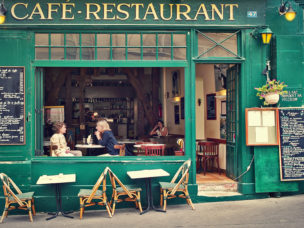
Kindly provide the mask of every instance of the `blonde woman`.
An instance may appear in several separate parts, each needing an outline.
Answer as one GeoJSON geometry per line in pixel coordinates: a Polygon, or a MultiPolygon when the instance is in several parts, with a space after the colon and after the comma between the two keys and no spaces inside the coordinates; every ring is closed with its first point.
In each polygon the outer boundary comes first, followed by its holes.
{"type": "Polygon", "coordinates": [[[119,155],[119,151],[118,149],[114,149],[114,145],[116,145],[118,144],[109,126],[108,122],[104,119],[97,121],[95,136],[96,135],[98,142],[99,145],[105,146],[106,149],[108,154],[104,154],[105,156],[108,155],[119,155]]]}
{"type": "Polygon", "coordinates": [[[66,132],[66,127],[65,123],[61,122],[57,122],[53,125],[53,129],[54,133],[50,140],[52,145],[56,145],[57,147],[57,149],[53,151],[56,153],[52,155],[55,156],[60,156],[58,157],[65,156],[82,156],[82,152],[77,150],[71,150],[69,149],[71,148],[67,147],[67,143],[64,135],[66,132]]]}

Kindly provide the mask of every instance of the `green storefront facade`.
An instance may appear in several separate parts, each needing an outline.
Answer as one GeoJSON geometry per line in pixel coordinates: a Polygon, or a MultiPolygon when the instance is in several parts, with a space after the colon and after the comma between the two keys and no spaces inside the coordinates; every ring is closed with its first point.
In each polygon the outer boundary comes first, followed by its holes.
{"type": "MultiPolygon", "coordinates": [[[[246,170],[254,156],[254,164],[247,173],[238,180],[238,191],[246,197],[266,196],[269,192],[303,192],[303,182],[280,182],[279,155],[277,146],[259,147],[246,147],[245,108],[261,106],[261,102],[257,99],[254,88],[263,85],[266,79],[262,74],[268,59],[271,65],[271,77],[286,82],[290,88],[298,89],[303,95],[304,67],[304,46],[303,1],[290,1],[297,15],[293,22],[286,21],[284,17],[279,15],[278,8],[281,4],[281,0],[267,0],[248,1],[234,0],[220,1],[216,0],[200,1],[195,0],[185,1],[160,0],[156,1],[143,0],[97,1],[50,1],[46,0],[32,1],[18,1],[6,0],[5,5],[8,10],[5,23],[0,26],[0,47],[1,51],[0,66],[25,66],[25,145],[0,145],[0,171],[7,174],[25,191],[35,191],[36,207],[38,211],[45,211],[55,207],[55,200],[48,201],[54,198],[53,188],[35,184],[40,175],[63,173],[76,173],[77,182],[63,187],[64,206],[74,209],[79,208],[78,189],[91,187],[104,168],[108,166],[126,183],[132,182],[126,175],[126,171],[153,168],[163,168],[172,175],[184,161],[190,158],[192,162],[189,183],[189,188],[194,202],[201,202],[215,200],[197,196],[196,171],[195,163],[196,157],[196,94],[196,64],[221,63],[237,64],[234,83],[235,89],[233,100],[235,108],[230,121],[235,120],[234,130],[230,144],[227,139],[227,174],[231,177],[237,177],[246,170]],[[178,67],[184,69],[185,115],[185,156],[143,157],[105,157],[60,158],[35,156],[42,146],[41,108],[43,104],[41,74],[41,69],[47,67],[161,67],[178,67]],[[68,60],[65,53],[63,60],[53,59],[50,53],[45,59],[37,59],[35,40],[36,34],[68,33],[147,34],[164,32],[186,35],[186,45],[178,48],[184,48],[186,57],[182,59],[145,60],[142,56],[137,60],[111,58],[104,60],[97,57],[90,61],[84,59],[68,60]],[[198,36],[207,33],[232,33],[238,38],[236,52],[228,50],[228,56],[205,56],[198,50],[198,36]],[[274,34],[270,45],[262,44],[260,36],[254,37],[253,32],[268,26],[274,34]]],[[[304,104],[302,100],[294,104],[281,104],[281,106],[300,107],[304,104]]],[[[159,187],[156,181],[153,185],[155,197],[159,195],[159,187]]],[[[222,45],[226,41],[214,43],[216,47],[222,45]]],[[[44,48],[52,49],[47,44],[44,48]]],[[[144,48],[141,42],[139,48],[144,48]]]]}

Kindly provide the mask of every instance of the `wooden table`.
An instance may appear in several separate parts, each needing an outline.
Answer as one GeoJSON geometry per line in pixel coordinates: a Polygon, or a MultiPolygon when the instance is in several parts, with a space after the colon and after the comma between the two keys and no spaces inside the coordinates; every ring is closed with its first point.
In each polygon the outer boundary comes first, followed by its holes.
{"type": "Polygon", "coordinates": [[[105,147],[101,145],[91,144],[76,144],[75,147],[77,148],[92,149],[101,148],[105,148],[105,147]]]}
{"type": "Polygon", "coordinates": [[[152,178],[168,176],[170,176],[170,174],[164,170],[162,169],[153,169],[149,170],[145,170],[133,171],[128,171],[127,174],[131,179],[145,179],[146,185],[146,197],[148,205],[147,208],[140,214],[143,214],[147,212],[152,209],[156,211],[162,212],[166,212],[163,210],[161,210],[154,207],[153,203],[152,186],[151,182],[152,178]]]}
{"type": "Polygon", "coordinates": [[[57,175],[46,175],[40,176],[36,184],[55,184],[55,188],[56,206],[56,212],[54,213],[49,213],[49,214],[53,215],[45,220],[49,220],[55,218],[61,213],[63,217],[73,218],[72,216],[66,215],[72,212],[64,212],[62,211],[61,192],[61,187],[60,189],[61,184],[67,183],[71,183],[76,182],[76,174],[63,174],[61,173],[57,175]]]}

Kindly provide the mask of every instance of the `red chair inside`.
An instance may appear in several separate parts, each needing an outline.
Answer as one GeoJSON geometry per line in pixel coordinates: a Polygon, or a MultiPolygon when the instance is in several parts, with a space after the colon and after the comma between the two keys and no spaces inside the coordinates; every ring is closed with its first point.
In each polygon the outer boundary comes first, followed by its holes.
{"type": "Polygon", "coordinates": [[[143,145],[141,148],[145,150],[145,155],[148,156],[164,156],[165,146],[166,145],[143,145]]]}
{"type": "Polygon", "coordinates": [[[219,144],[215,142],[200,142],[198,143],[199,147],[199,151],[197,151],[197,168],[198,170],[200,166],[201,167],[202,162],[203,163],[204,175],[206,174],[207,166],[207,162],[210,161],[212,166],[215,160],[217,164],[218,173],[220,174],[219,161],[219,144]]]}

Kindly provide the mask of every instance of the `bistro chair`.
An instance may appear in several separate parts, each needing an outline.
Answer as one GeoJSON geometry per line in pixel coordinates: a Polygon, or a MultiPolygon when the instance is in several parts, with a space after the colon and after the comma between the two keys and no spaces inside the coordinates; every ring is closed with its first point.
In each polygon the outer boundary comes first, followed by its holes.
{"type": "Polygon", "coordinates": [[[139,145],[139,147],[137,147],[137,156],[141,155],[144,156],[145,154],[145,149],[142,147],[146,144],[156,144],[156,142],[144,141],[139,141],[141,142],[136,142],[135,145],[139,145]]]}
{"type": "Polygon", "coordinates": [[[34,192],[29,192],[23,193],[17,186],[13,181],[13,180],[3,173],[0,173],[0,177],[3,184],[3,189],[5,200],[5,204],[3,213],[0,222],[2,223],[5,217],[7,217],[8,213],[9,210],[18,209],[27,210],[29,214],[29,218],[31,222],[33,222],[33,218],[31,214],[36,215],[34,203],[34,197],[33,199],[34,192]]]}
{"type": "Polygon", "coordinates": [[[165,146],[166,145],[143,145],[142,148],[145,152],[145,155],[148,156],[164,156],[165,146]]]}
{"type": "Polygon", "coordinates": [[[135,203],[136,209],[137,207],[141,213],[142,211],[140,193],[142,190],[141,188],[135,185],[124,185],[114,173],[109,168],[109,173],[110,179],[112,186],[113,189],[112,196],[110,203],[112,210],[112,216],[114,215],[116,204],[125,201],[130,201],[135,203]],[[119,186],[121,187],[117,187],[117,183],[119,186]],[[120,199],[118,198],[123,197],[120,199]]]}
{"type": "Polygon", "coordinates": [[[182,166],[178,169],[171,182],[159,182],[160,186],[160,206],[163,207],[163,210],[166,211],[167,201],[168,199],[177,198],[175,197],[185,198],[187,202],[191,207],[193,210],[195,209],[190,197],[188,190],[189,169],[190,169],[191,164],[191,160],[190,159],[186,161],[185,161],[182,166]],[[175,195],[178,193],[177,192],[182,194],[179,195],[175,195]]]}
{"type": "Polygon", "coordinates": [[[123,145],[114,145],[114,149],[119,149],[119,156],[125,156],[125,144],[121,144],[123,145]]]}
{"type": "Polygon", "coordinates": [[[218,172],[220,175],[219,158],[219,144],[215,142],[210,141],[208,142],[200,142],[198,143],[199,147],[199,151],[197,151],[197,168],[202,166],[201,165],[203,162],[204,175],[206,175],[207,165],[208,161],[210,161],[212,165],[216,160],[218,172]]]}
{"type": "Polygon", "coordinates": [[[51,142],[50,147],[50,156],[58,157],[57,156],[55,152],[56,149],[58,149],[58,146],[57,145],[53,145],[51,142]]]}
{"type": "Polygon", "coordinates": [[[109,169],[110,168],[106,167],[100,176],[95,184],[92,189],[80,189],[78,196],[80,199],[80,219],[82,219],[84,212],[84,208],[96,205],[105,206],[110,217],[112,217],[112,214],[110,205],[107,200],[106,191],[106,179],[107,173],[109,169]],[[98,190],[98,189],[102,183],[102,190],[98,190]]]}

